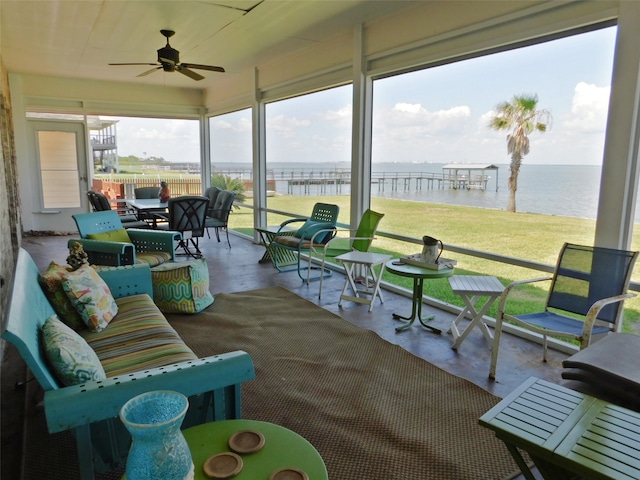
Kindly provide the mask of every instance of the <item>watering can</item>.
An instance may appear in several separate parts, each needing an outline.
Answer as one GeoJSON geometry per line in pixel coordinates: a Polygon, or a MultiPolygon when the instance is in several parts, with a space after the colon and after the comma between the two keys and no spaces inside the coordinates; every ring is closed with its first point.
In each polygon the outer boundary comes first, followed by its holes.
{"type": "Polygon", "coordinates": [[[429,236],[423,236],[423,243],[424,243],[421,255],[421,260],[426,263],[431,263],[436,264],[441,254],[443,249],[443,245],[442,241],[441,241],[429,236]]]}

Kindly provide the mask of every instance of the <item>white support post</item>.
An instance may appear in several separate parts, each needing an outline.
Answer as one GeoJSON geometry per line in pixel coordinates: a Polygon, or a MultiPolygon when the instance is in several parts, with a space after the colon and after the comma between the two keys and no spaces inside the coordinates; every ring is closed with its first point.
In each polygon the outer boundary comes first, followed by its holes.
{"type": "Polygon", "coordinates": [[[372,116],[372,80],[366,76],[366,61],[364,51],[364,25],[359,25],[354,28],[353,53],[353,91],[352,134],[351,183],[351,212],[350,225],[357,226],[363,213],[370,206],[371,184],[371,160],[372,116]]]}
{"type": "MultiPolygon", "coordinates": [[[[265,105],[261,98],[261,93],[259,87],[259,73],[257,67],[254,71],[253,99],[252,106],[252,119],[253,129],[252,133],[253,153],[253,176],[254,226],[259,227],[265,227],[267,223],[267,215],[265,209],[267,206],[267,180],[266,157],[266,122],[265,105]]],[[[254,241],[258,243],[259,239],[258,232],[254,230],[254,241]]]]}
{"type": "Polygon", "coordinates": [[[612,248],[626,249],[630,246],[633,232],[636,199],[639,180],[640,122],[640,31],[637,27],[640,23],[640,2],[619,2],[618,28],[608,117],[600,191],[600,202],[598,207],[595,240],[595,245],[612,248]]]}

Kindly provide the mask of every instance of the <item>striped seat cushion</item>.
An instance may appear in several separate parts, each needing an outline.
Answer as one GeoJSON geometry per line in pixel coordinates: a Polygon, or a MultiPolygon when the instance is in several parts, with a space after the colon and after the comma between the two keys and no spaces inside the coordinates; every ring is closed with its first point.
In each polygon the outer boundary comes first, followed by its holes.
{"type": "Polygon", "coordinates": [[[136,371],[168,365],[198,358],[191,349],[186,346],[180,337],[170,325],[148,295],[142,294],[116,299],[118,313],[105,330],[95,333],[84,330],[80,334],[97,354],[108,378],[136,371]]]}
{"type": "Polygon", "coordinates": [[[136,252],[136,263],[141,264],[148,264],[151,268],[169,261],[172,260],[172,254],[167,252],[155,251],[157,252],[136,252]]]}
{"type": "MultiPolygon", "coordinates": [[[[308,249],[311,248],[311,241],[307,239],[304,239],[293,236],[280,236],[274,241],[277,243],[284,246],[292,248],[308,249]]],[[[318,243],[314,243],[314,246],[319,247],[323,247],[323,244],[318,243]]]]}

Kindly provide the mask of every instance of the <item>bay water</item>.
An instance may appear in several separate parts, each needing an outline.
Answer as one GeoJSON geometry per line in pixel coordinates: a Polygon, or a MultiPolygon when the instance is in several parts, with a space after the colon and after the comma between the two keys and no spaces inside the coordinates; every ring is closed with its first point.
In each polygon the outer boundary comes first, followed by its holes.
{"type": "MultiPolygon", "coordinates": [[[[601,166],[593,165],[528,165],[524,163],[518,177],[518,187],[516,195],[516,211],[523,212],[595,219],[600,188],[601,166]]],[[[432,174],[442,175],[444,164],[434,163],[390,163],[372,163],[372,175],[375,179],[383,174],[386,178],[394,176],[401,178],[411,176],[415,178],[406,187],[401,180],[394,190],[388,180],[380,185],[374,183],[371,188],[372,196],[433,203],[452,204],[506,210],[509,194],[507,183],[510,171],[508,164],[496,164],[499,170],[488,170],[483,173],[489,177],[485,190],[468,189],[438,188],[438,181],[430,189],[424,181],[421,188],[417,187],[415,177],[419,174],[432,174]]],[[[268,162],[268,179],[275,179],[276,191],[281,194],[305,195],[326,194],[349,194],[349,185],[328,185],[322,188],[317,185],[311,186],[307,192],[303,186],[288,186],[288,178],[316,178],[326,175],[328,179],[340,172],[349,172],[349,163],[318,163],[268,162]]],[[[251,178],[251,164],[216,163],[213,171],[247,179],[251,178]]],[[[635,222],[640,223],[640,208],[636,208],[635,222]]],[[[474,170],[471,175],[482,173],[474,170]]]]}

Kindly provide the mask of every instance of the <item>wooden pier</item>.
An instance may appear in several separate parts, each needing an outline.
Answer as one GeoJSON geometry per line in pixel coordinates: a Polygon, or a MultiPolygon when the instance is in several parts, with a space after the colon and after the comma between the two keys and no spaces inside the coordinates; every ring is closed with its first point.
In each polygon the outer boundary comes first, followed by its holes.
{"type": "MultiPolygon", "coordinates": [[[[454,168],[451,164],[445,166],[442,173],[420,172],[373,172],[371,178],[371,186],[377,186],[377,193],[419,191],[436,189],[471,190],[478,190],[485,191],[491,178],[485,174],[483,169],[497,169],[496,165],[483,166],[460,164],[454,168]],[[474,173],[479,169],[481,173],[474,173]]],[[[338,194],[342,194],[345,186],[351,186],[351,171],[343,169],[321,169],[279,168],[267,170],[267,182],[274,182],[278,186],[277,190],[284,193],[285,187],[287,195],[338,194]]],[[[226,175],[232,178],[239,178],[245,181],[252,181],[252,170],[240,168],[215,170],[215,173],[226,175]]]]}
{"type": "MultiPolygon", "coordinates": [[[[371,179],[371,186],[376,185],[378,193],[384,193],[385,191],[398,192],[418,191],[435,189],[486,190],[490,177],[485,175],[476,175],[471,178],[465,175],[452,176],[434,173],[373,173],[371,179]]],[[[326,174],[312,177],[283,179],[287,185],[287,193],[291,195],[298,194],[308,195],[314,192],[322,194],[332,191],[338,194],[342,193],[342,185],[350,185],[351,181],[350,175],[343,173],[337,176],[326,174]]]]}

